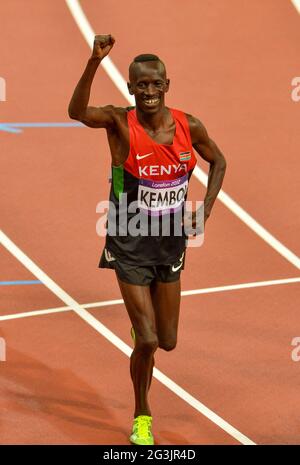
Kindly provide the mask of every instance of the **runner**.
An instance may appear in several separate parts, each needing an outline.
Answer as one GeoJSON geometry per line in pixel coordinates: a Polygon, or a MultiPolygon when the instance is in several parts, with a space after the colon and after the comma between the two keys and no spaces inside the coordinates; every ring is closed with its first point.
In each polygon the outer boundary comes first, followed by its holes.
{"type": "MultiPolygon", "coordinates": [[[[207,190],[204,201],[204,225],[209,215],[222,184],[226,168],[226,163],[223,155],[217,146],[209,137],[203,125],[197,118],[178,110],[165,106],[165,95],[169,88],[165,65],[155,54],[138,55],[130,65],[128,89],[135,98],[136,107],[121,108],[110,105],[102,107],[89,107],[90,89],[100,61],[112,50],[115,40],[111,35],[96,35],[92,54],[83,74],[76,87],[69,105],[69,116],[93,128],[106,128],[111,153],[112,179],[105,248],[98,267],[114,269],[131,323],[134,346],[130,361],[130,370],[135,396],[135,406],[131,442],[140,445],[153,445],[152,418],[148,397],[153,371],[155,351],[159,348],[169,351],[176,347],[180,304],[180,274],[184,267],[187,236],[183,220],[189,180],[196,163],[195,149],[201,157],[210,164],[207,190]]],[[[192,224],[196,235],[197,211],[192,212],[192,224]]]]}

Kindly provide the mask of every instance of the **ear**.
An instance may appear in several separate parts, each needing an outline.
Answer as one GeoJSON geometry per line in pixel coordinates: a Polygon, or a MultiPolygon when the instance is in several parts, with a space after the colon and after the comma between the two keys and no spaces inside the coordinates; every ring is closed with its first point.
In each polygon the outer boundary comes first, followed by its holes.
{"type": "Polygon", "coordinates": [[[128,90],[130,95],[134,95],[133,89],[132,88],[132,84],[129,82],[127,82],[127,84],[128,90]]]}
{"type": "Polygon", "coordinates": [[[165,88],[165,92],[168,92],[170,83],[170,79],[166,79],[165,83],[166,81],[165,88]]]}

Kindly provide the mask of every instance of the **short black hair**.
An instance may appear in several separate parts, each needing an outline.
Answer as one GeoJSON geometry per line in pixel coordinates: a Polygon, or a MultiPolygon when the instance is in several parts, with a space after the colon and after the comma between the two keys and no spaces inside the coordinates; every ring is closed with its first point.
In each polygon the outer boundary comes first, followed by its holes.
{"type": "Polygon", "coordinates": [[[161,61],[159,57],[157,55],[151,54],[143,54],[136,56],[133,61],[134,62],[139,62],[156,61],[161,61]]]}
{"type": "Polygon", "coordinates": [[[162,61],[157,55],[153,54],[141,54],[137,56],[133,59],[133,60],[129,67],[129,78],[131,74],[132,74],[135,63],[152,62],[157,62],[161,64],[165,73],[166,72],[164,63],[162,61]]]}

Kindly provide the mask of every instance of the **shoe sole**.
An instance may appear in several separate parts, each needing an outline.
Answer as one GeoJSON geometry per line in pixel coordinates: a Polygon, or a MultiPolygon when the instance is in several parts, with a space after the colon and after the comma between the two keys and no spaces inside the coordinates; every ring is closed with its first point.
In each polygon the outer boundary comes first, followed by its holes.
{"type": "Polygon", "coordinates": [[[151,446],[149,445],[154,445],[154,441],[150,443],[144,444],[140,444],[129,438],[131,444],[136,445],[146,445],[151,446]]]}

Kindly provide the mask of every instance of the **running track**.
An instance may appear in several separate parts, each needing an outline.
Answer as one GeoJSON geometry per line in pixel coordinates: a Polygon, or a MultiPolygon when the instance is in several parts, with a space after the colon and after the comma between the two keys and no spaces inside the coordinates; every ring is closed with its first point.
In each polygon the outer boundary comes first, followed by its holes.
{"type": "MultiPolygon", "coordinates": [[[[154,433],[158,444],[299,444],[299,390],[300,364],[291,359],[291,340],[300,334],[299,307],[299,208],[299,104],[291,99],[291,79],[299,74],[300,15],[291,2],[280,0],[174,1],[152,2],[131,0],[127,2],[82,0],[81,4],[93,30],[98,33],[112,33],[117,41],[110,57],[126,80],[128,63],[135,55],[145,52],[158,53],[166,63],[171,82],[167,103],[200,117],[227,157],[228,167],[223,190],[296,257],[291,261],[274,249],[218,200],[207,225],[204,247],[189,249],[182,285],[183,291],[201,289],[201,293],[183,296],[178,347],[171,353],[159,351],[156,357],[157,371],[150,397],[154,419],[154,433]],[[252,287],[228,288],[228,286],[255,283],[252,287]],[[163,374],[169,379],[162,385],[163,374]]],[[[7,362],[0,362],[1,444],[128,444],[133,404],[128,357],[130,351],[129,322],[112,272],[96,269],[104,240],[96,235],[96,204],[108,196],[109,153],[104,131],[78,127],[28,127],[17,133],[0,127],[2,165],[1,176],[1,227],[4,234],[27,255],[22,264],[11,252],[17,253],[11,244],[1,250],[1,281],[40,280],[45,284],[1,285],[0,334],[7,343],[7,362]],[[61,309],[55,312],[28,313],[48,309],[61,309]],[[86,306],[97,301],[103,305],[86,306]]],[[[1,4],[2,30],[0,74],[7,82],[7,102],[1,102],[1,123],[70,122],[67,113],[68,100],[89,56],[89,48],[64,1],[12,0],[1,4]]],[[[127,101],[103,70],[99,69],[93,88],[91,103],[127,105],[127,101]]],[[[191,181],[190,200],[202,199],[205,189],[195,177],[191,181]]],[[[199,167],[207,172],[207,165],[199,160],[199,167]]]]}

